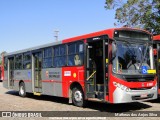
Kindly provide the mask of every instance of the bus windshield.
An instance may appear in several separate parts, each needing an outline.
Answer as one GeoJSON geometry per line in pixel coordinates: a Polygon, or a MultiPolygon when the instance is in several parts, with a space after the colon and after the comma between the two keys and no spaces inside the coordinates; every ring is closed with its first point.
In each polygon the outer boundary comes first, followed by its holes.
{"type": "Polygon", "coordinates": [[[117,51],[115,59],[113,61],[113,71],[114,73],[123,74],[151,74],[147,71],[153,69],[154,69],[153,62],[153,54],[149,54],[154,52],[151,51],[153,50],[151,45],[145,44],[132,44],[128,42],[117,42],[117,51]]]}

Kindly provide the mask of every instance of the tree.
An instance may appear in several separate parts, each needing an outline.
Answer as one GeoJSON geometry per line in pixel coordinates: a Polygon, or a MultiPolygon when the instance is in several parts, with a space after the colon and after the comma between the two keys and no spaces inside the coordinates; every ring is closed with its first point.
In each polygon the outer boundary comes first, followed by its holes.
{"type": "Polygon", "coordinates": [[[115,19],[117,19],[117,22],[114,24],[118,26],[120,25],[125,26],[123,25],[130,27],[136,27],[148,30],[154,34],[160,34],[160,0],[106,0],[105,7],[108,10],[112,9],[116,9],[115,19]]]}

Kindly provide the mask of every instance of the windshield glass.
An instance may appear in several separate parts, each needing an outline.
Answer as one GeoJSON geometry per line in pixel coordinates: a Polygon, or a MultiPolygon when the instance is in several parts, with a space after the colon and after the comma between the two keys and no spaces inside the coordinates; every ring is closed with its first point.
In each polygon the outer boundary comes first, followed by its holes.
{"type": "Polygon", "coordinates": [[[154,69],[153,62],[153,50],[151,45],[145,44],[133,44],[126,42],[117,42],[117,51],[116,56],[113,61],[113,72],[120,74],[151,74],[147,71],[153,69],[154,69]]]}

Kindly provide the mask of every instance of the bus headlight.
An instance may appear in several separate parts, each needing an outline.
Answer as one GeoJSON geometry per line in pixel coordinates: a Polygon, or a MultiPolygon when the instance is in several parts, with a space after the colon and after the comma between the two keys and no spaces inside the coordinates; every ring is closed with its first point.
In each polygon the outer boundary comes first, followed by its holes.
{"type": "Polygon", "coordinates": [[[118,88],[119,88],[124,91],[128,92],[132,90],[131,89],[119,83],[115,82],[113,82],[113,85],[118,88]]]}

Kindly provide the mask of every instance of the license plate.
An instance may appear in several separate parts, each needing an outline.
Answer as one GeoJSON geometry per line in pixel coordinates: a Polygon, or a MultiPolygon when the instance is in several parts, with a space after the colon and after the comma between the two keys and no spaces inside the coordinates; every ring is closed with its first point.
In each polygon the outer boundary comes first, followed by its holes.
{"type": "Polygon", "coordinates": [[[143,94],[142,93],[141,98],[143,98],[147,97],[147,94],[143,94]]]}

